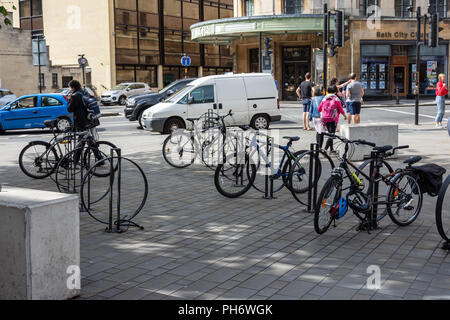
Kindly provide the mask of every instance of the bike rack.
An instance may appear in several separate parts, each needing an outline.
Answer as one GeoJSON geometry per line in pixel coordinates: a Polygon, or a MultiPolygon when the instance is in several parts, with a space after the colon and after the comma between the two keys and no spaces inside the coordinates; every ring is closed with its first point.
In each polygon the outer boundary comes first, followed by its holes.
{"type": "Polygon", "coordinates": [[[266,199],[276,199],[276,197],[274,197],[273,184],[273,176],[274,175],[270,174],[270,170],[269,159],[271,154],[271,150],[269,150],[270,138],[269,136],[266,136],[266,149],[267,159],[265,167],[265,189],[263,198],[266,199]]]}
{"type": "Polygon", "coordinates": [[[318,179],[321,177],[318,177],[318,172],[319,152],[320,149],[318,143],[314,143],[310,145],[310,151],[312,151],[312,155],[310,158],[309,173],[308,192],[308,196],[307,207],[306,211],[310,213],[314,213],[316,209],[317,205],[317,199],[318,179]]]}

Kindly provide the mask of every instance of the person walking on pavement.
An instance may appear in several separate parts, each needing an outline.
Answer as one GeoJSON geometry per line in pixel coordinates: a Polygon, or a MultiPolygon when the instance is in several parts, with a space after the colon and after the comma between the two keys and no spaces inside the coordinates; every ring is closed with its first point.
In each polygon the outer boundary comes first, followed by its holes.
{"type": "Polygon", "coordinates": [[[355,73],[350,73],[350,82],[347,86],[346,91],[346,95],[348,103],[347,106],[347,111],[352,117],[353,124],[359,124],[360,122],[361,102],[364,95],[364,89],[362,84],[358,80],[357,82],[357,77],[355,73]]]}
{"type": "Polygon", "coordinates": [[[314,127],[316,131],[316,141],[320,149],[322,149],[324,137],[322,133],[325,131],[324,127],[322,122],[321,115],[318,109],[325,95],[325,89],[321,86],[317,86],[314,90],[314,95],[311,102],[309,112],[310,120],[312,120],[314,127]]]}
{"type": "MultiPolygon", "coordinates": [[[[336,132],[337,122],[341,113],[346,120],[347,117],[341,103],[340,99],[336,96],[337,90],[336,86],[330,86],[327,90],[328,93],[323,99],[319,106],[318,111],[321,112],[322,121],[324,125],[327,129],[328,133],[333,134],[336,132]]],[[[331,154],[336,152],[333,147],[333,139],[328,137],[325,147],[325,151],[329,149],[331,154]]]]}
{"type": "Polygon", "coordinates": [[[69,112],[73,113],[74,127],[74,131],[84,131],[89,124],[88,115],[88,111],[83,101],[83,93],[80,82],[76,80],[71,80],[69,83],[69,87],[71,91],[69,103],[67,108],[69,112]]]}
{"type": "Polygon", "coordinates": [[[312,98],[312,94],[313,84],[311,81],[311,75],[308,71],[305,75],[305,81],[303,81],[297,89],[296,92],[297,96],[302,100],[303,110],[303,126],[304,130],[311,130],[310,126],[309,125],[309,112],[308,112],[311,102],[312,98]]]}
{"type": "Polygon", "coordinates": [[[445,82],[445,74],[440,73],[438,77],[438,82],[436,88],[436,95],[437,111],[437,115],[435,120],[437,129],[438,128],[442,128],[442,120],[445,113],[445,98],[448,93],[448,89],[445,82]]]}

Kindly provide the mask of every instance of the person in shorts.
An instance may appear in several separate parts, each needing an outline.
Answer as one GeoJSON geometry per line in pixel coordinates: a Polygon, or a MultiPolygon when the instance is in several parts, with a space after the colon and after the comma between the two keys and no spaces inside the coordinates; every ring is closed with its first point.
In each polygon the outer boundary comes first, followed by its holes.
{"type": "Polygon", "coordinates": [[[311,130],[309,123],[309,110],[312,98],[312,96],[313,84],[311,80],[311,76],[310,72],[309,72],[305,74],[305,81],[302,82],[298,88],[297,87],[296,93],[302,102],[303,108],[303,114],[302,118],[303,122],[303,126],[304,130],[311,130]]]}
{"type": "Polygon", "coordinates": [[[350,82],[346,88],[347,108],[347,112],[350,113],[353,123],[354,124],[360,124],[361,100],[364,95],[364,91],[363,86],[358,80],[357,82],[357,77],[355,73],[350,73],[350,82]]]}

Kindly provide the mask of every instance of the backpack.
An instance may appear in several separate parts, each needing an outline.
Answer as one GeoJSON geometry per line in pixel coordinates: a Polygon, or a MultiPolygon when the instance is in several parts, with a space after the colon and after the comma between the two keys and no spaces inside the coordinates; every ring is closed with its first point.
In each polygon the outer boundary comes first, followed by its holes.
{"type": "Polygon", "coordinates": [[[91,96],[87,91],[84,91],[84,93],[82,97],[83,102],[88,112],[88,118],[93,126],[97,126],[101,123],[98,119],[102,116],[100,110],[100,108],[98,102],[95,97],[91,96]]]}
{"type": "Polygon", "coordinates": [[[421,193],[427,193],[431,196],[434,197],[438,195],[440,190],[443,183],[443,174],[446,174],[446,169],[442,167],[435,164],[427,164],[419,166],[414,166],[413,168],[418,177],[417,181],[419,185],[421,193]]]}
{"type": "Polygon", "coordinates": [[[325,97],[322,101],[323,105],[322,112],[322,119],[324,123],[332,122],[336,121],[336,120],[338,116],[338,108],[340,101],[338,97],[334,96],[328,96],[330,97],[325,97]]]}

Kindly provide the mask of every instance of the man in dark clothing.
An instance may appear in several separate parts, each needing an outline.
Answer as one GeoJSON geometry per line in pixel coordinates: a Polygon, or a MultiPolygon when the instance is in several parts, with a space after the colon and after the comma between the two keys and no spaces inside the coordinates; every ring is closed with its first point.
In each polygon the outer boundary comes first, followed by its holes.
{"type": "Polygon", "coordinates": [[[69,82],[69,86],[71,90],[71,95],[68,106],[68,111],[73,113],[74,125],[74,131],[81,131],[85,130],[89,123],[88,116],[88,112],[86,107],[83,101],[83,93],[81,88],[81,84],[77,80],[73,80],[69,82]]]}
{"type": "Polygon", "coordinates": [[[302,102],[303,108],[303,128],[306,130],[311,130],[310,126],[309,125],[309,110],[312,98],[312,90],[314,85],[311,81],[311,75],[309,72],[305,74],[305,78],[306,80],[302,82],[298,88],[297,87],[296,93],[302,102]]]}

